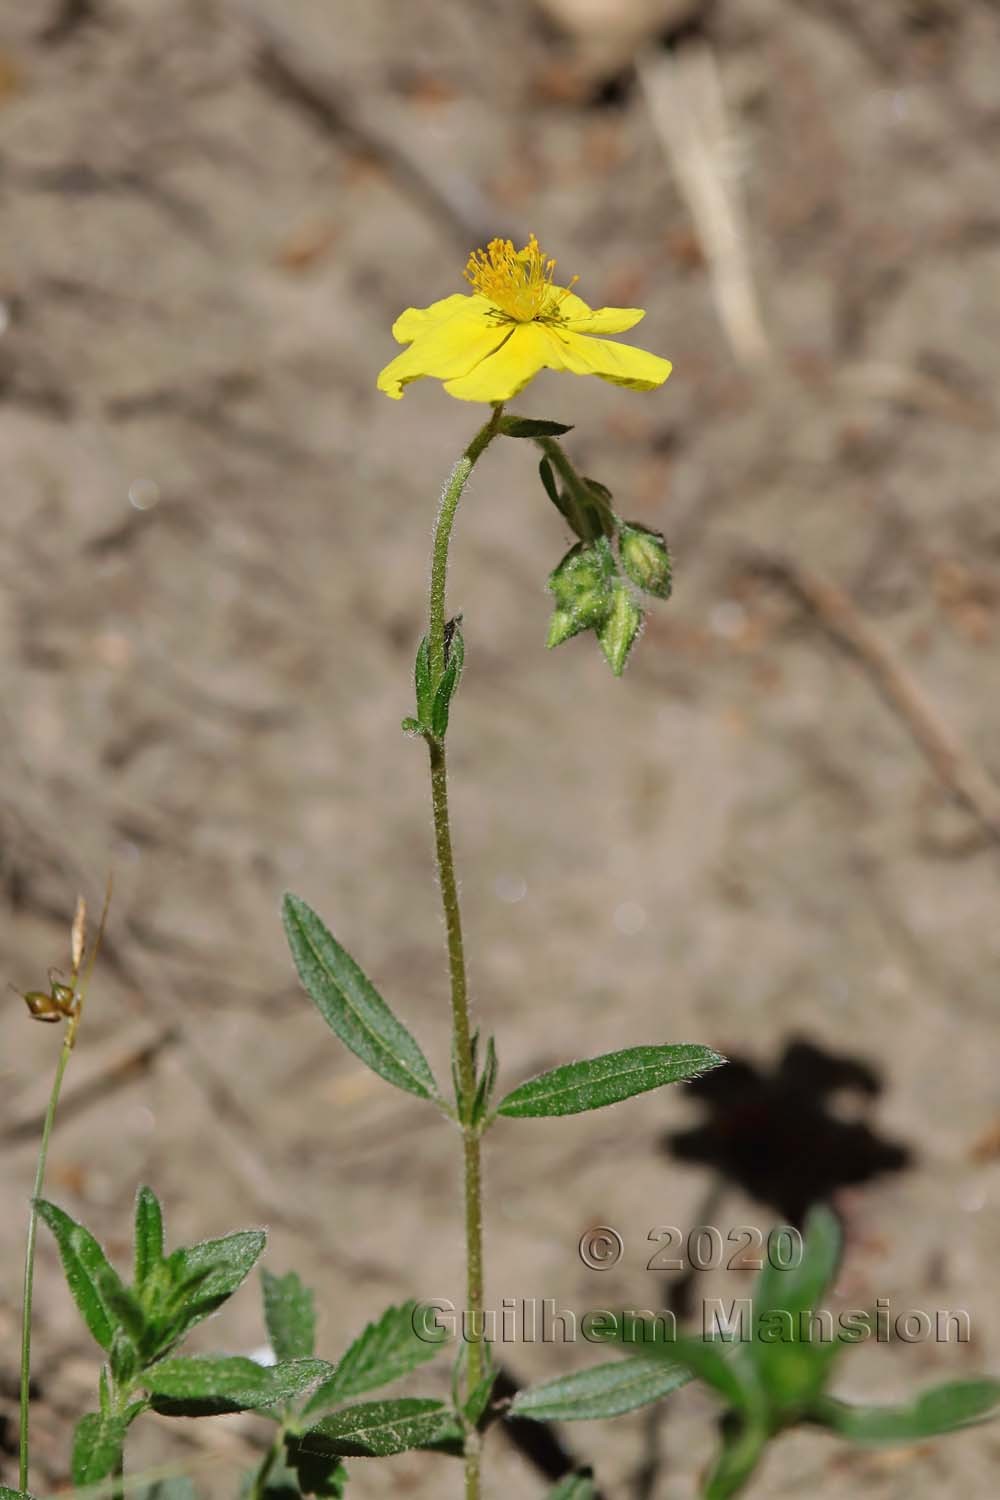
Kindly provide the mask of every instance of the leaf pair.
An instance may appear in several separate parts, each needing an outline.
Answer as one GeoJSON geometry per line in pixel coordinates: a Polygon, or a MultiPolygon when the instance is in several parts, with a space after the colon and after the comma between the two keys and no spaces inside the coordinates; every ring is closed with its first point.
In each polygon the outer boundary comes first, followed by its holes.
{"type": "MultiPolygon", "coordinates": [[[[327,929],[317,914],[300,898],[287,894],[284,901],[284,922],[291,950],[304,988],[331,1029],[371,1069],[397,1087],[440,1104],[442,1099],[427,1060],[411,1034],[398,1020],[363,972],[327,929]]],[[[637,1047],[557,1067],[518,1086],[499,1103],[495,1113],[516,1118],[561,1116],[599,1108],[655,1088],[694,1077],[721,1064],[725,1059],[708,1047],[681,1044],[637,1047]]],[[[473,1107],[473,1119],[485,1125],[497,1070],[496,1052],[490,1040],[473,1107]]]]}
{"type": "Polygon", "coordinates": [[[422,734],[430,740],[443,741],[447,733],[451,702],[457,690],[464,665],[465,649],[460,617],[455,617],[445,626],[445,659],[443,671],[436,678],[432,668],[429,637],[424,635],[416,652],[414,677],[417,717],[403,719],[403,731],[412,734],[422,734]]]}
{"type": "Polygon", "coordinates": [[[269,1338],[276,1354],[291,1356],[299,1365],[321,1367],[322,1377],[304,1401],[287,1408],[281,1420],[288,1466],[303,1494],[339,1496],[347,1475],[339,1460],[349,1456],[380,1457],[420,1446],[455,1451],[461,1447],[463,1433],[451,1410],[438,1400],[415,1398],[344,1403],[408,1375],[436,1356],[437,1347],[416,1334],[417,1304],[412,1301],[390,1307],[355,1339],[335,1366],[313,1358],[315,1329],[312,1294],[294,1273],[280,1279],[264,1272],[264,1309],[269,1338]]]}

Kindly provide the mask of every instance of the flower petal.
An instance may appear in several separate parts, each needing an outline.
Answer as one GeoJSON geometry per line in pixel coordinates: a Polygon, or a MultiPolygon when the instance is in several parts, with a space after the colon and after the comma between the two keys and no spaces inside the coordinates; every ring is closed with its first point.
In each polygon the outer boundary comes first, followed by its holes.
{"type": "Polygon", "coordinates": [[[402,313],[392,326],[392,333],[397,342],[405,344],[411,343],[422,333],[429,331],[435,325],[445,321],[469,304],[479,304],[482,311],[490,306],[483,297],[457,293],[434,302],[425,308],[409,308],[402,313]]]}
{"type": "Polygon", "coordinates": [[[504,402],[521,390],[548,361],[549,346],[542,326],[536,323],[522,323],[506,326],[508,331],[505,341],[496,351],[489,354],[469,372],[445,382],[444,389],[451,395],[459,399],[481,402],[504,402]]]}
{"type": "MultiPolygon", "coordinates": [[[[554,327],[584,334],[607,334],[624,332],[633,327],[646,315],[643,309],[606,307],[595,310],[587,309],[581,312],[567,306],[570,300],[566,298],[560,310],[563,314],[562,320],[554,327]]],[[[581,300],[574,298],[574,302],[581,300]]]]}
{"type": "Polygon", "coordinates": [[[576,374],[594,374],[605,380],[637,390],[650,390],[662,385],[673,368],[669,361],[641,349],[604,339],[591,337],[553,325],[547,325],[544,330],[550,346],[545,363],[553,368],[566,370],[576,374]]]}
{"type": "Polygon", "coordinates": [[[490,304],[479,298],[469,298],[458,294],[463,306],[445,318],[431,320],[404,351],[383,368],[377,379],[378,388],[394,399],[402,398],[403,386],[426,375],[444,380],[466,374],[488,355],[494,352],[509,336],[511,326],[490,315],[490,304]]]}

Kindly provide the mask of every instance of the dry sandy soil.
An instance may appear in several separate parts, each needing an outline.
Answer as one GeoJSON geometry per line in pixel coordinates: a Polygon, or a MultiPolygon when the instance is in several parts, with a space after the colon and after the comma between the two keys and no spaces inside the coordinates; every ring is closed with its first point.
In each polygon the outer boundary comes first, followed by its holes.
{"type": "MultiPolygon", "coordinates": [[[[271,1268],[296,1267],[317,1286],[329,1356],[391,1298],[460,1296],[456,1141],[434,1113],[368,1074],[324,1029],[295,982],[277,914],[287,887],[315,904],[447,1073],[446,1005],[422,747],[402,737],[437,489],[477,415],[426,382],[391,404],[373,388],[399,309],[456,291],[467,251],[493,232],[537,233],[589,301],[645,305],[642,343],[674,359],[673,379],[655,396],[546,374],[521,397],[521,411],[575,421],[571,450],[631,517],[667,531],[677,555],[676,599],[655,609],[625,680],[614,682],[589,638],[547,654],[545,577],[567,542],[522,443],[489,452],[460,516],[450,603],[465,614],[468,668],[452,723],[454,807],[477,1010],[511,1082],[565,1057],[655,1040],[696,1040],[766,1059],[798,1032],[865,1057],[885,1071],[876,1124],[914,1152],[914,1166],[844,1199],[850,1232],[842,1284],[851,1301],[970,1310],[972,1344],[865,1347],[842,1368],[841,1392],[899,1395],[931,1379],[1000,1365],[1000,1159],[985,1138],[997,1120],[998,851],[1000,552],[996,376],[1000,363],[1000,7],[985,0],[735,0],[661,7],[676,26],[633,67],[519,0],[287,0],[275,7],[230,0],[35,0],[0,17],[0,402],[3,977],[27,989],[64,955],[76,889],[98,901],[109,864],[117,875],[111,922],[51,1158],[49,1191],[124,1258],[134,1187],[148,1180],[166,1201],[173,1243],[266,1222],[271,1268]],[[964,791],[950,751],[934,757],[864,664],[839,649],[815,608],[751,562],[780,554],[834,583],[979,774],[964,791]]],[[[489,1291],[585,1308],[665,1298],[645,1266],[651,1227],[698,1223],[707,1175],[664,1160],[658,1136],[698,1117],[678,1089],[574,1121],[503,1124],[488,1144],[489,1291]],[[613,1272],[588,1272],[575,1247],[593,1223],[618,1226],[627,1251],[613,1272]]],[[[751,1495],[992,1496],[1000,1429],[863,1456],[807,1434],[782,1441],[751,1495]]],[[[13,1414],[20,1252],[39,1110],[58,1041],[10,996],[0,1019],[0,1129],[4,1136],[0,1322],[3,1411],[13,1414]]],[[[97,1365],[45,1239],[39,1252],[37,1488],[65,1483],[69,1416],[91,1401],[97,1365]]],[[[132,1462],[178,1455],[221,1495],[261,1434],[241,1418],[181,1427],[149,1418],[132,1462]]],[[[692,1498],[713,1441],[713,1402],[690,1388],[658,1411],[659,1500],[692,1498]]],[[[632,1497],[648,1428],[631,1417],[566,1433],[613,1497],[632,1497]]],[[[414,1455],[354,1469],[356,1496],[456,1494],[457,1467],[414,1455]]],[[[264,1338],[255,1292],[248,1287],[194,1345],[250,1351],[264,1338]]],[[[490,1494],[543,1495],[542,1480],[494,1433],[490,1494]]],[[[594,1360],[593,1350],[536,1345],[506,1352],[526,1380],[594,1360]]],[[[715,1222],[769,1224],[771,1210],[731,1192],[715,1222]]]]}

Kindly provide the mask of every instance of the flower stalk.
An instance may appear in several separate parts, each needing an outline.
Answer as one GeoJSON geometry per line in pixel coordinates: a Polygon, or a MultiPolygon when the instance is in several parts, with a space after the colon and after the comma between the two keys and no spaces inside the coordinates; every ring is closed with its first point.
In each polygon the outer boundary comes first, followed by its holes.
{"type": "MultiPolygon", "coordinates": [[[[477,1079],[470,1017],[462,925],[450,824],[446,755],[443,737],[428,735],[436,859],[445,924],[451,999],[458,1122],[463,1134],[466,1262],[466,1306],[480,1327],[484,1298],[481,1148],[481,1127],[471,1119],[477,1079]]],[[[429,660],[432,683],[439,683],[446,668],[446,585],[450,542],[457,508],[474,465],[499,431],[503,405],[495,405],[491,419],[477,432],[456,466],[446,487],[435,527],[429,597],[429,660]]],[[[478,1500],[480,1489],[479,1435],[471,1429],[466,1440],[465,1500],[478,1500]]],[[[483,1345],[475,1340],[468,1347],[467,1391],[473,1391],[485,1375],[483,1345]]]]}

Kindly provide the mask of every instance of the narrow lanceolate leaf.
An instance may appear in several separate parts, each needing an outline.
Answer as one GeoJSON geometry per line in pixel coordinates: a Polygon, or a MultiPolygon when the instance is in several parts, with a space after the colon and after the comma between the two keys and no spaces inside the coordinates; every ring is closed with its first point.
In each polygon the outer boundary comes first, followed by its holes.
{"type": "Polygon", "coordinates": [[[858,1444],[873,1445],[910,1442],[950,1432],[1000,1416],[1000,1381],[984,1377],[948,1383],[928,1390],[912,1402],[895,1406],[870,1406],[852,1405],[827,1397],[820,1398],[810,1411],[810,1417],[858,1444]]]}
{"type": "Polygon", "coordinates": [[[743,1358],[744,1350],[720,1339],[686,1337],[676,1338],[661,1320],[635,1316],[622,1318],[616,1334],[618,1341],[646,1360],[658,1359],[667,1362],[671,1369],[679,1367],[715,1389],[730,1406],[739,1410],[755,1410],[764,1402],[752,1364],[743,1358]]]}
{"type": "Polygon", "coordinates": [[[548,1493],[547,1500],[592,1500],[596,1493],[590,1469],[566,1476],[548,1493]]]}
{"type": "Polygon", "coordinates": [[[155,1193],[147,1186],[141,1186],[136,1198],[134,1239],[135,1275],[136,1290],[141,1290],[148,1277],[163,1259],[164,1234],[161,1207],[155,1193]]]}
{"type": "Polygon", "coordinates": [[[108,1304],[107,1295],[111,1287],[119,1290],[123,1298],[127,1296],[126,1290],[95,1238],[80,1224],[51,1202],[39,1200],[37,1204],[38,1213],[51,1230],[56,1240],[67,1284],[90,1332],[103,1350],[110,1351],[116,1331],[121,1325],[120,1319],[108,1304]]]}
{"type": "Polygon", "coordinates": [[[303,1284],[295,1271],[279,1277],[264,1269],[262,1274],[265,1321],[271,1346],[278,1360],[306,1359],[313,1355],[315,1342],[315,1309],[313,1292],[303,1284]]]}
{"type": "Polygon", "coordinates": [[[408,1398],[376,1402],[357,1403],[329,1416],[294,1440],[289,1449],[320,1455],[341,1456],[384,1457],[412,1449],[438,1445],[462,1433],[449,1407],[436,1400],[408,1398]]]}
{"type": "Polygon", "coordinates": [[[810,1210],[806,1220],[802,1257],[798,1264],[787,1269],[778,1268],[768,1259],[754,1286],[753,1299],[755,1314],[762,1315],[776,1309],[789,1314],[795,1327],[799,1322],[800,1314],[821,1307],[827,1292],[834,1280],[841,1253],[842,1235],[838,1219],[832,1210],[823,1204],[810,1210]]]}
{"type": "Polygon", "coordinates": [[[332,1366],[321,1360],[306,1359],[287,1361],[271,1366],[263,1366],[248,1358],[196,1356],[163,1360],[151,1366],[141,1379],[151,1394],[153,1408],[161,1414],[183,1416],[212,1415],[247,1410],[263,1410],[286,1405],[300,1396],[330,1372],[332,1366]]]}
{"type": "Polygon", "coordinates": [[[74,1485],[82,1487],[99,1483],[121,1466],[126,1426],[124,1418],[91,1413],[83,1417],[77,1424],[74,1435],[71,1459],[71,1472],[74,1485]]]}
{"type": "Polygon", "coordinates": [[[349,1347],[337,1365],[334,1374],[316,1390],[305,1409],[306,1416],[331,1407],[352,1397],[383,1386],[411,1372],[438,1354],[439,1346],[417,1336],[413,1326],[418,1304],[411,1300],[401,1305],[389,1307],[376,1322],[370,1323],[349,1347]]]}
{"type": "Polygon", "coordinates": [[[562,435],[572,430],[572,424],[567,425],[553,420],[527,418],[511,415],[503,417],[500,424],[500,432],[505,436],[530,439],[547,436],[553,437],[562,435]]]}
{"type": "Polygon", "coordinates": [[[302,899],[286,894],[283,911],[286,934],[303,986],[332,1030],[349,1049],[378,1074],[401,1089],[431,1100],[439,1095],[430,1067],[416,1041],[395,1016],[364,974],[326,928],[315,912],[302,899]]]}
{"type": "Polygon", "coordinates": [[[686,1369],[658,1359],[630,1358],[581,1371],[518,1392],[511,1403],[510,1414],[540,1421],[584,1420],[613,1417],[659,1400],[691,1379],[691,1373],[686,1369]]]}
{"type": "Polygon", "coordinates": [[[630,1048],[593,1059],[561,1066],[526,1082],[507,1095],[498,1107],[498,1114],[519,1118],[568,1115],[609,1105],[640,1093],[697,1076],[724,1063],[725,1059],[705,1046],[680,1044],[630,1048]]]}

